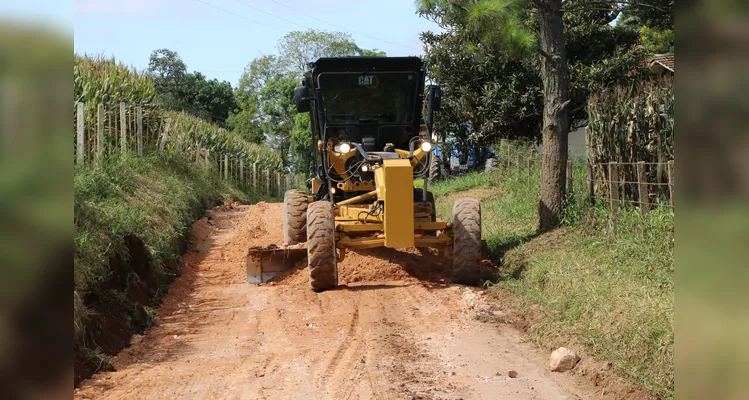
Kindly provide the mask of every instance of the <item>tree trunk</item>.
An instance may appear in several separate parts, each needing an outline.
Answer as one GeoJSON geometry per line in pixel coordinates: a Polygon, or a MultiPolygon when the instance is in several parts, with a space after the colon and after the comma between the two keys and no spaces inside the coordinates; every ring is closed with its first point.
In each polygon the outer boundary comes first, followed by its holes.
{"type": "Polygon", "coordinates": [[[568,155],[568,142],[569,122],[568,117],[569,95],[569,75],[560,0],[540,0],[538,16],[540,53],[541,75],[544,87],[544,105],[542,135],[543,143],[542,153],[540,199],[539,208],[540,230],[546,231],[559,227],[565,195],[566,166],[568,155]]]}

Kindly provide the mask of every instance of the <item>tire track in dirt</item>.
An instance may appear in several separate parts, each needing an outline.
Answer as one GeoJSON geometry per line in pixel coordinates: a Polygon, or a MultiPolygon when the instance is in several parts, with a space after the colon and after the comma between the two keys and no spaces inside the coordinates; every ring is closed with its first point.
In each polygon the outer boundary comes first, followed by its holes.
{"type": "Polygon", "coordinates": [[[193,239],[192,249],[182,257],[182,275],[175,281],[156,314],[156,325],[112,361],[118,371],[95,374],[75,391],[75,399],[287,399],[592,399],[592,391],[578,386],[566,376],[546,371],[546,354],[541,354],[508,326],[495,327],[474,320],[474,311],[462,301],[464,293],[481,291],[448,284],[449,264],[429,248],[404,251],[380,249],[349,253],[340,266],[340,288],[316,294],[310,290],[304,263],[273,282],[255,286],[246,282],[245,260],[248,247],[282,243],[282,205],[263,204],[211,211],[213,227],[207,220],[198,223],[204,235],[193,239]],[[519,371],[517,380],[505,377],[509,368],[519,371]]]}

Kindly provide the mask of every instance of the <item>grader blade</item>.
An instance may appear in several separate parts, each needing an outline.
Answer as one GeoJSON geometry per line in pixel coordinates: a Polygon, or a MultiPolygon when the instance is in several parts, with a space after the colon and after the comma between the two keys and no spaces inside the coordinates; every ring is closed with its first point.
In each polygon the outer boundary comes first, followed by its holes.
{"type": "Polygon", "coordinates": [[[280,247],[275,245],[250,247],[246,261],[247,277],[249,283],[262,283],[266,282],[273,277],[283,272],[292,268],[296,262],[306,257],[307,249],[306,244],[302,244],[280,247]]]}

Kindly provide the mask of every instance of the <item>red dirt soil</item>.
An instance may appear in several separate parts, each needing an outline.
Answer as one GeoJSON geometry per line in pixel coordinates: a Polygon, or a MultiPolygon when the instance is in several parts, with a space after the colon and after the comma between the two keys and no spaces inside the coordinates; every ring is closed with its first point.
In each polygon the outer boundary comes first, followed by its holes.
{"type": "Polygon", "coordinates": [[[539,351],[516,329],[506,324],[485,324],[476,318],[478,312],[487,313],[482,290],[449,284],[449,264],[433,249],[402,251],[384,249],[350,252],[339,266],[339,289],[320,293],[311,292],[304,263],[268,284],[254,285],[246,282],[245,261],[248,247],[282,243],[282,204],[260,204],[211,211],[212,219],[196,222],[191,237],[191,248],[181,259],[182,274],[173,284],[156,314],[156,323],[144,336],[134,335],[131,346],[112,359],[116,371],[98,373],[75,389],[76,399],[274,399],[279,398],[330,399],[599,399],[602,395],[569,375],[548,372],[548,353],[539,351]],[[517,371],[517,378],[508,378],[508,370],[517,371]]]}

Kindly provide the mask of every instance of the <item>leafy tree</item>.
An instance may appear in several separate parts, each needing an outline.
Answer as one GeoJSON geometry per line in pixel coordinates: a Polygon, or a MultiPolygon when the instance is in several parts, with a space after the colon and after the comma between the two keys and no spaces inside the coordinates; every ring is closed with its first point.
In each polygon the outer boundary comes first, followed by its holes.
{"type": "Polygon", "coordinates": [[[226,81],[220,82],[216,79],[208,80],[199,72],[195,72],[187,75],[187,92],[184,99],[184,103],[185,111],[200,118],[216,123],[221,126],[226,126],[225,122],[229,115],[238,105],[236,100],[230,83],[226,81]]]}
{"type": "MultiPolygon", "coordinates": [[[[565,167],[567,159],[568,134],[571,123],[584,120],[585,101],[590,90],[625,76],[639,55],[619,46],[637,39],[630,30],[609,28],[607,24],[616,18],[622,7],[620,2],[600,0],[545,0],[418,0],[418,13],[440,24],[454,38],[423,35],[425,43],[446,43],[460,55],[452,63],[487,76],[494,74],[495,78],[482,81],[470,76],[453,80],[454,87],[446,90],[446,104],[451,104],[448,95],[459,95],[459,117],[472,116],[471,120],[480,133],[504,134],[510,137],[523,135],[522,131],[537,125],[537,131],[543,142],[541,197],[539,205],[540,230],[552,229],[559,225],[565,193],[565,167]],[[609,59],[602,62],[602,55],[609,59]],[[465,44],[461,52],[460,42],[465,44]],[[575,77],[570,78],[571,69],[575,77]],[[471,62],[477,63],[472,69],[471,62]]],[[[443,61],[449,54],[441,54],[443,61]]],[[[430,58],[438,53],[431,51],[430,58]]]]}
{"type": "Polygon", "coordinates": [[[158,101],[161,105],[168,109],[183,111],[224,127],[229,113],[238,106],[231,85],[227,81],[220,82],[216,79],[208,80],[201,72],[187,73],[187,66],[175,51],[165,49],[153,50],[150,57],[148,73],[153,77],[158,101]]]}
{"type": "Polygon", "coordinates": [[[278,43],[279,59],[284,68],[289,72],[300,73],[306,70],[307,64],[321,57],[368,56],[384,56],[386,52],[362,49],[355,44],[350,34],[341,32],[330,32],[311,29],[306,31],[293,31],[284,36],[278,43]]]}
{"type": "Polygon", "coordinates": [[[297,84],[297,80],[289,74],[278,73],[270,80],[265,85],[260,91],[259,96],[261,109],[260,109],[263,121],[261,126],[269,138],[269,144],[274,150],[278,151],[284,167],[288,167],[290,162],[289,150],[291,143],[291,132],[293,128],[296,111],[293,92],[297,84]]]}
{"type": "Polygon", "coordinates": [[[290,145],[290,151],[291,163],[297,172],[301,172],[306,173],[310,172],[314,165],[314,161],[313,142],[311,134],[311,121],[307,114],[296,114],[294,118],[294,125],[291,132],[290,145]]]}
{"type": "Polygon", "coordinates": [[[621,15],[618,24],[635,29],[646,26],[657,31],[674,30],[674,0],[650,0],[646,1],[622,2],[620,7],[621,11],[621,15]]]}
{"type": "Polygon", "coordinates": [[[176,52],[166,49],[159,49],[154,51],[150,54],[148,73],[152,75],[156,91],[156,96],[157,102],[170,109],[180,109],[183,103],[182,99],[186,91],[186,83],[187,69],[186,65],[176,52]]]}
{"type": "Polygon", "coordinates": [[[253,60],[241,76],[237,87],[235,91],[235,95],[239,109],[231,113],[227,122],[231,129],[241,135],[250,142],[261,143],[265,141],[263,125],[265,121],[261,103],[261,90],[278,75],[281,68],[280,62],[276,56],[266,55],[253,60]]]}
{"type": "Polygon", "coordinates": [[[228,123],[232,130],[240,134],[250,141],[257,142],[265,140],[268,145],[280,153],[284,167],[306,173],[312,164],[312,141],[308,116],[304,114],[298,115],[295,108],[293,92],[309,62],[321,57],[358,56],[386,56],[383,51],[362,49],[355,44],[349,34],[314,30],[290,32],[278,42],[279,55],[266,55],[253,60],[242,75],[235,93],[239,109],[230,115],[228,123]]]}

